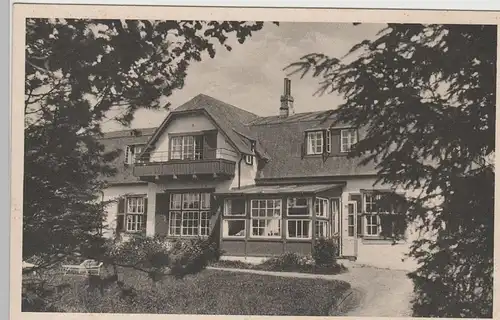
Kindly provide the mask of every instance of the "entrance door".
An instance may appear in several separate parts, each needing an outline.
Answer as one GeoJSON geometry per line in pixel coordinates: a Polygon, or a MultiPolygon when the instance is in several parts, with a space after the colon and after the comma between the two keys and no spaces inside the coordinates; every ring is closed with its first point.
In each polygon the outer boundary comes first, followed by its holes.
{"type": "Polygon", "coordinates": [[[330,213],[331,211],[330,230],[329,235],[335,240],[337,241],[337,255],[340,255],[340,236],[339,238],[340,232],[340,207],[340,198],[330,198],[330,204],[331,208],[330,213]]]}
{"type": "Polygon", "coordinates": [[[341,255],[345,257],[356,257],[357,255],[357,202],[353,201],[348,201],[344,208],[342,216],[341,244],[341,255]]]}

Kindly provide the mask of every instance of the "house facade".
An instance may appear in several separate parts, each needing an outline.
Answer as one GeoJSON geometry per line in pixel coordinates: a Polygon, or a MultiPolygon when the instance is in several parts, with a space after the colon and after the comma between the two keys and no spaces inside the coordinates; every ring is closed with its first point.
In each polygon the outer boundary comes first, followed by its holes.
{"type": "Polygon", "coordinates": [[[109,180],[109,186],[104,193],[104,200],[117,199],[108,208],[107,235],[112,236],[115,232],[127,234],[142,233],[149,235],[161,234],[173,239],[215,235],[227,258],[246,258],[267,257],[287,252],[311,253],[317,240],[322,237],[337,239],[339,247],[339,257],[358,261],[362,263],[382,267],[410,269],[416,265],[411,260],[401,261],[416,235],[411,226],[406,225],[396,205],[379,205],[381,197],[389,191],[387,186],[375,185],[376,171],[373,165],[359,165],[359,159],[348,158],[347,153],[363,134],[362,130],[346,125],[333,124],[332,118],[323,112],[294,113],[290,81],[285,79],[284,92],[276,109],[277,116],[261,117],[205,95],[199,95],[170,112],[159,127],[106,133],[102,140],[106,148],[124,150],[117,162],[118,174],[109,180]]]}

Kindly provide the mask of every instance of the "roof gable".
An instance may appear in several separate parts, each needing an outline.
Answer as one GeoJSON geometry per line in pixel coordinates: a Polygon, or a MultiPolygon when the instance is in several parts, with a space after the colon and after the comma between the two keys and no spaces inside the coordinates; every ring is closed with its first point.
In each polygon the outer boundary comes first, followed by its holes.
{"type": "Polygon", "coordinates": [[[258,118],[258,116],[249,112],[238,108],[206,95],[200,94],[172,111],[165,119],[155,132],[149,141],[144,151],[146,152],[152,148],[154,144],[164,132],[169,123],[175,115],[186,113],[202,113],[206,115],[237,150],[244,154],[253,154],[251,148],[252,142],[256,142],[256,151],[262,157],[266,159],[269,158],[253,134],[245,124],[250,122],[258,118]]]}

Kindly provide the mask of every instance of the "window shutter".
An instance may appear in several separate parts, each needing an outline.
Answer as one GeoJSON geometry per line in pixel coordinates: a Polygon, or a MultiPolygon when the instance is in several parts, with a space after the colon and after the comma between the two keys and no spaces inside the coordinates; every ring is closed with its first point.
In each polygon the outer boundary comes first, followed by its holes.
{"type": "Polygon", "coordinates": [[[125,198],[121,198],[118,200],[117,211],[117,221],[116,228],[117,232],[124,231],[125,227],[124,223],[125,217],[125,198]]]}
{"type": "Polygon", "coordinates": [[[147,208],[148,204],[148,198],[144,198],[144,216],[142,222],[143,220],[142,227],[142,231],[145,232],[146,232],[147,221],[148,217],[147,212],[148,212],[147,208]]]}

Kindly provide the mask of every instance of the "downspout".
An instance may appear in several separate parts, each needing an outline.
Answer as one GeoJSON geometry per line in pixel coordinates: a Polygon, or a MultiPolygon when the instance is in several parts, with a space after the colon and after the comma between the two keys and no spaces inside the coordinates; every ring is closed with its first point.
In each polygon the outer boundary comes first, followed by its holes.
{"type": "Polygon", "coordinates": [[[239,160],[238,165],[238,189],[240,189],[241,185],[241,163],[244,158],[244,154],[242,154],[239,160]]]}

